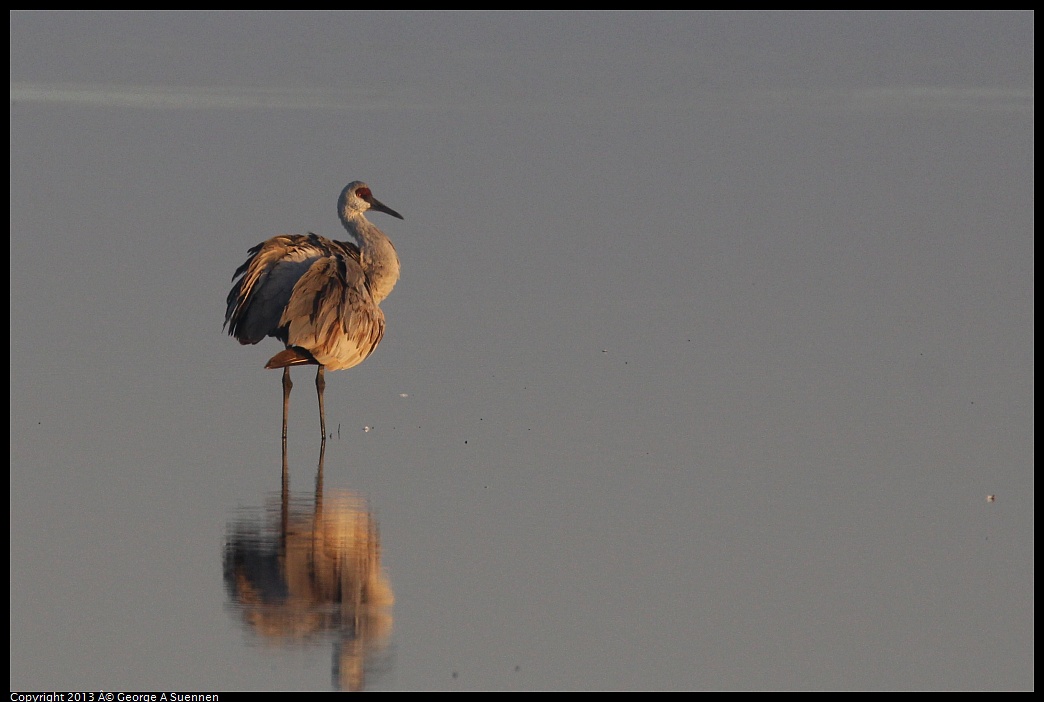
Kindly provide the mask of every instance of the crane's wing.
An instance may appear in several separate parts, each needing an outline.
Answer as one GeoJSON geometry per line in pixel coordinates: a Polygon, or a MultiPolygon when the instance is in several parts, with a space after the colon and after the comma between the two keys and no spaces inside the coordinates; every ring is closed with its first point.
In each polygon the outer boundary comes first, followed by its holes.
{"type": "Polygon", "coordinates": [[[335,251],[329,256],[314,260],[306,272],[299,276],[279,321],[279,327],[285,329],[287,349],[304,349],[319,363],[332,370],[349,368],[361,362],[376,348],[384,333],[384,315],[374,300],[366,282],[365,275],[357,259],[335,251]]]}
{"type": "Polygon", "coordinates": [[[247,261],[237,269],[233,277],[234,284],[227,298],[225,323],[231,335],[244,344],[256,344],[267,336],[274,336],[286,342],[285,331],[280,321],[289,302],[296,284],[319,258],[337,255],[358,260],[358,249],[352,244],[332,241],[313,234],[303,235],[282,235],[274,237],[250,249],[247,261]]]}

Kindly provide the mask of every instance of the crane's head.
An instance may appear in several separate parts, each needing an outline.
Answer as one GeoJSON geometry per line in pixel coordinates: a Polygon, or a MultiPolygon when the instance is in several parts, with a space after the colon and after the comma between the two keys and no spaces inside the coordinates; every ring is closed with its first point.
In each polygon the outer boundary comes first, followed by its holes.
{"type": "Polygon", "coordinates": [[[338,207],[341,212],[347,214],[351,212],[357,212],[361,213],[370,210],[380,211],[400,219],[404,219],[402,215],[382,203],[374,197],[368,185],[361,181],[354,181],[346,185],[340,196],[338,207]]]}

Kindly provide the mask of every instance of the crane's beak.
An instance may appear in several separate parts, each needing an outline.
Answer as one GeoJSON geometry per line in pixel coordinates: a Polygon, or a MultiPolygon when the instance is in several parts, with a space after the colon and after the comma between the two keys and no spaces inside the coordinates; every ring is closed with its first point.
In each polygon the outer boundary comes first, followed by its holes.
{"type": "Polygon", "coordinates": [[[371,210],[380,211],[400,219],[405,219],[402,215],[371,196],[366,199],[370,206],[371,210]]]}

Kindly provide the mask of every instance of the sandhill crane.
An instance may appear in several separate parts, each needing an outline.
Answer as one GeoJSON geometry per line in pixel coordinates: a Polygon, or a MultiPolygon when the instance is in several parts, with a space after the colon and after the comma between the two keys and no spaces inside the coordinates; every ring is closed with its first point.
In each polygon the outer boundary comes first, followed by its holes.
{"type": "Polygon", "coordinates": [[[356,180],[343,188],[338,201],[339,216],[352,242],[335,241],[313,234],[275,236],[248,250],[248,259],[233,274],[234,285],[228,295],[225,321],[229,334],[243,344],[255,344],[270,335],[285,343],[285,348],[267,361],[266,369],[283,368],[283,410],[282,441],[285,456],[289,397],[292,386],[289,370],[292,365],[318,364],[316,381],[323,446],[326,440],[324,398],[325,370],[347,369],[361,363],[377,346],[384,333],[384,315],[378,304],[390,293],[399,278],[400,264],[395,248],[386,235],[363,216],[367,210],[381,211],[403,220],[402,215],[375,199],[368,185],[356,180]]]}

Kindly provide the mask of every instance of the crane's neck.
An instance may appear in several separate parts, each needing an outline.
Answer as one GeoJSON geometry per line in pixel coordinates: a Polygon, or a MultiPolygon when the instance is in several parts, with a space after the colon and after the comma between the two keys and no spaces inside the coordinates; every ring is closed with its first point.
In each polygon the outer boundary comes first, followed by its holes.
{"type": "Polygon", "coordinates": [[[378,303],[389,295],[399,278],[400,264],[396,250],[388,237],[379,229],[371,223],[359,212],[342,212],[342,223],[360,250],[361,263],[374,299],[378,303]]]}

